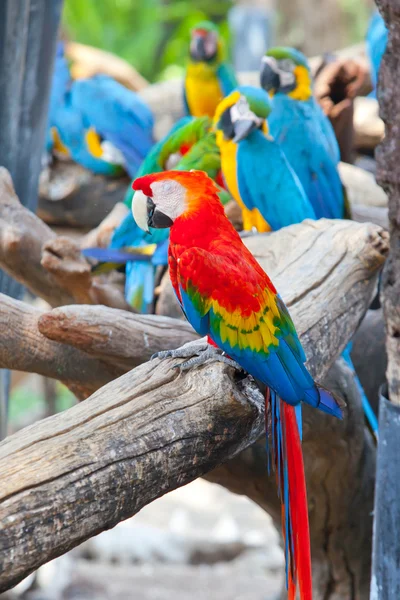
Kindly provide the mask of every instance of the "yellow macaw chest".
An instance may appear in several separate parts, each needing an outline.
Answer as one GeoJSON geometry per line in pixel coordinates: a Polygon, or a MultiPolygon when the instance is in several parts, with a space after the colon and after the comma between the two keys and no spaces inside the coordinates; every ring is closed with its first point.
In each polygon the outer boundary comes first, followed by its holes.
{"type": "Polygon", "coordinates": [[[185,91],[186,99],[191,115],[195,117],[206,116],[213,117],[217,106],[222,99],[223,95],[219,82],[214,70],[206,65],[201,63],[197,64],[192,64],[188,66],[185,81],[185,91]]]}

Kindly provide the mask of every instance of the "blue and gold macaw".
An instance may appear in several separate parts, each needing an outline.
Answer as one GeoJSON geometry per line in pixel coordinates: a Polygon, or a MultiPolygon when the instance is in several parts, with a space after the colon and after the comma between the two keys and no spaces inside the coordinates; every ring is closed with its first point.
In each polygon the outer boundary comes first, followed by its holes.
{"type": "Polygon", "coordinates": [[[62,44],[57,52],[49,110],[49,115],[47,147],[72,159],[95,173],[110,176],[116,176],[126,171],[133,177],[154,143],[152,134],[153,118],[151,111],[138,95],[127,89],[109,76],[99,75],[90,78],[73,81],[70,76],[68,66],[65,59],[62,44]]]}
{"type": "Polygon", "coordinates": [[[367,47],[367,51],[371,67],[371,78],[374,90],[370,93],[371,97],[376,97],[376,87],[377,87],[379,71],[381,62],[386,49],[388,38],[388,30],[382,17],[378,11],[375,11],[371,17],[366,37],[367,47]]]}
{"type": "Polygon", "coordinates": [[[217,27],[211,22],[205,21],[200,23],[191,31],[190,54],[190,61],[187,67],[184,82],[184,102],[188,114],[197,117],[206,115],[212,118],[219,102],[236,88],[238,84],[232,66],[225,61],[225,52],[224,43],[219,34],[217,27]]]}
{"type": "Polygon", "coordinates": [[[298,176],[306,194],[314,209],[317,218],[343,218],[345,213],[345,200],[343,188],[337,168],[338,160],[338,146],[330,123],[313,96],[311,72],[306,57],[298,51],[291,48],[280,47],[270,49],[263,58],[261,65],[260,79],[261,85],[273,98],[273,108],[268,121],[272,135],[281,146],[291,166],[298,176]]]}
{"type": "MultiPolygon", "coordinates": [[[[99,274],[125,264],[125,297],[128,303],[139,312],[148,312],[152,310],[154,299],[154,289],[156,270],[157,266],[166,266],[168,261],[168,247],[169,229],[152,229],[149,234],[138,228],[130,209],[129,212],[115,231],[111,240],[109,248],[90,248],[83,251],[85,256],[102,261],[100,266],[95,268],[94,272],[99,274]],[[131,254],[135,254],[135,260],[131,254]]],[[[221,167],[220,156],[214,134],[211,130],[212,121],[207,117],[196,118],[186,117],[177,123],[165,137],[154,146],[139,170],[140,175],[172,169],[179,170],[201,170],[207,172],[209,176],[218,181],[221,167]]],[[[229,194],[220,187],[220,199],[224,203],[230,199],[229,194]]],[[[133,192],[128,191],[124,203],[131,209],[133,192]]]]}
{"type": "Polygon", "coordinates": [[[271,102],[268,95],[264,90],[247,86],[240,86],[218,105],[214,119],[217,143],[220,149],[222,173],[228,190],[242,209],[244,230],[256,229],[261,232],[279,229],[287,225],[300,222],[307,218],[315,219],[315,212],[305,193],[297,176],[291,167],[280,145],[269,135],[267,120],[271,111],[271,102]]]}

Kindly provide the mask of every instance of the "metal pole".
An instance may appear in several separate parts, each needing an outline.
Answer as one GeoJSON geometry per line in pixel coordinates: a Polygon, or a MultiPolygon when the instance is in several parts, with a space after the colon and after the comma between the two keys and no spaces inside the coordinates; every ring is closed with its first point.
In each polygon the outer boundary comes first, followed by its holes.
{"type": "MultiPolygon", "coordinates": [[[[10,171],[16,191],[22,204],[35,211],[36,206],[38,184],[47,117],[47,107],[59,25],[63,0],[0,0],[0,88],[1,92],[0,115],[0,165],[4,166],[10,171]]],[[[8,399],[9,375],[0,374],[0,439],[6,430],[6,419],[8,399]]],[[[22,286],[0,271],[0,291],[13,297],[20,297],[22,293],[22,286]]]]}

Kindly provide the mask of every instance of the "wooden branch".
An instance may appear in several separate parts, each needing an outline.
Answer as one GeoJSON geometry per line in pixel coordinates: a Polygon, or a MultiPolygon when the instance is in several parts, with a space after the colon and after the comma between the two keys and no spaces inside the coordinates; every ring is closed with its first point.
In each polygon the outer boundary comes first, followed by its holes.
{"type": "Polygon", "coordinates": [[[198,477],[252,443],[263,431],[262,396],[248,380],[235,384],[232,372],[219,364],[213,364],[181,376],[171,366],[171,361],[155,361],[141,366],[106,386],[86,401],[61,414],[42,421],[10,437],[0,445],[0,592],[8,589],[42,564],[74,547],[89,537],[113,526],[132,515],[157,497],[198,477]]]}
{"type": "Polygon", "coordinates": [[[68,42],[65,49],[66,57],[72,61],[71,72],[73,78],[81,78],[90,77],[97,74],[106,74],[112,77],[128,88],[137,91],[148,86],[147,80],[134,69],[130,64],[116,55],[94,47],[74,42],[68,42]]]}
{"type": "Polygon", "coordinates": [[[126,303],[122,291],[99,278],[92,280],[90,264],[81,256],[79,246],[70,239],[59,237],[42,221],[31,212],[21,205],[14,191],[10,175],[4,168],[0,168],[0,267],[38,296],[53,306],[84,302],[98,304],[106,304],[120,308],[131,309],[126,303]]]}
{"type": "Polygon", "coordinates": [[[118,202],[122,201],[131,180],[126,176],[114,179],[95,174],[76,163],[56,160],[48,167],[41,174],[37,215],[46,223],[50,225],[61,225],[82,228],[92,228],[97,226],[110,212],[118,202]]]}
{"type": "Polygon", "coordinates": [[[116,365],[125,371],[130,369],[148,360],[155,352],[168,348],[177,348],[185,343],[198,337],[190,325],[185,321],[154,315],[136,315],[125,311],[99,306],[76,306],[72,305],[55,309],[48,313],[43,314],[38,321],[38,328],[41,334],[52,340],[73,346],[105,362],[116,365]]]}
{"type": "Polygon", "coordinates": [[[121,375],[126,370],[89,356],[83,352],[66,345],[52,341],[40,333],[38,326],[38,322],[43,312],[25,303],[16,300],[0,293],[0,368],[37,373],[46,377],[58,379],[68,386],[79,399],[85,398],[106,383],[121,375]]]}

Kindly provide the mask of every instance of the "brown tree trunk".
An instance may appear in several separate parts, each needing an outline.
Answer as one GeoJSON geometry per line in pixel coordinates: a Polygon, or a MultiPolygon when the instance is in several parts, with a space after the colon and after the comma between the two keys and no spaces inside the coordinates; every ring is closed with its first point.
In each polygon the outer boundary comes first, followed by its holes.
{"type": "Polygon", "coordinates": [[[399,130],[400,108],[399,83],[400,77],[400,15],[397,2],[389,0],[378,0],[378,4],[390,26],[391,33],[386,54],[381,65],[378,94],[381,114],[386,126],[386,135],[376,153],[377,159],[377,177],[379,182],[388,194],[389,205],[390,253],[384,272],[382,287],[383,304],[386,326],[388,361],[388,369],[387,373],[390,400],[400,406],[400,226],[400,141],[399,130]]]}

